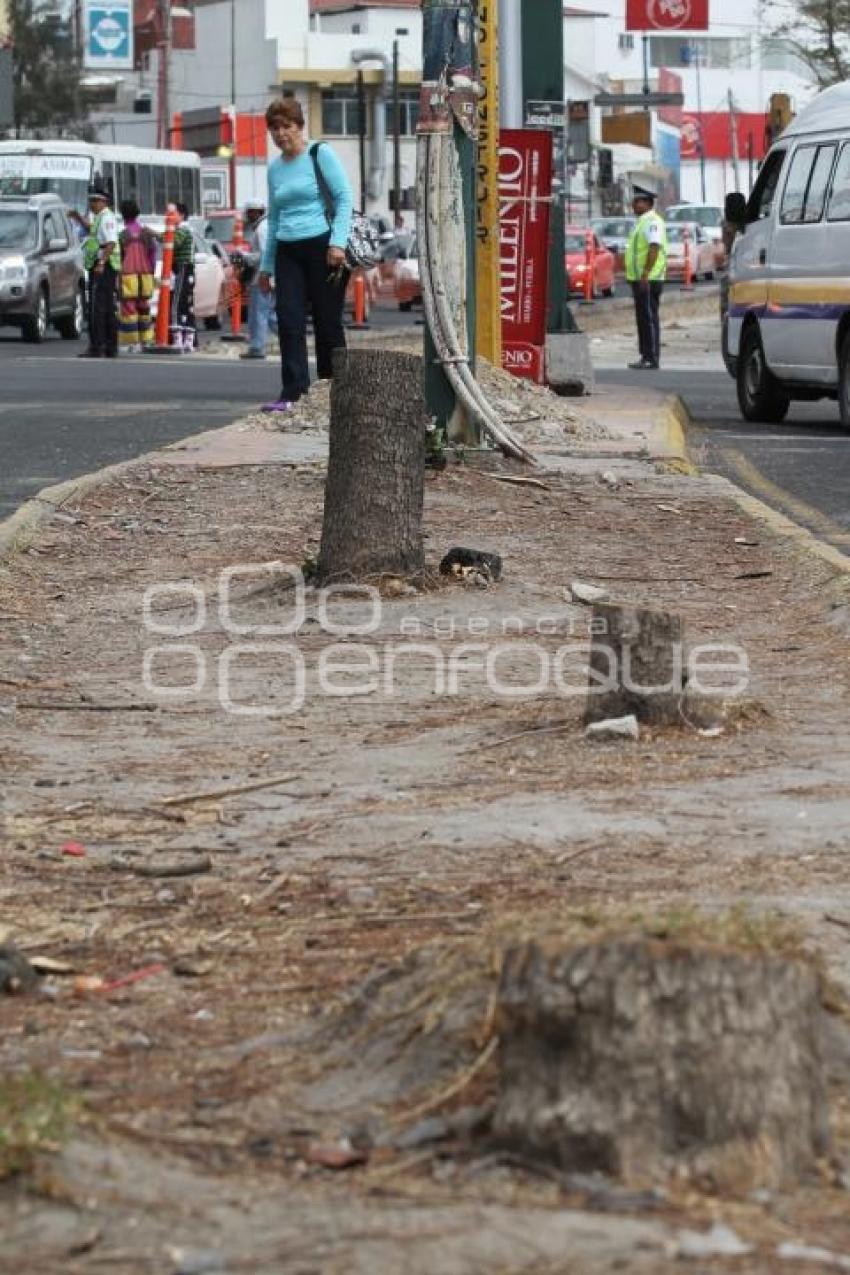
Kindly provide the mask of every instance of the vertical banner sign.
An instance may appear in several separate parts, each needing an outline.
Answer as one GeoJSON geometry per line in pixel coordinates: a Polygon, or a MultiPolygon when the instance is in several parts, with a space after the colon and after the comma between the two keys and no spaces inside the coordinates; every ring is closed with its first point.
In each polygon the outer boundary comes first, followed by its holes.
{"type": "Polygon", "coordinates": [[[545,368],[544,357],[548,303],[548,271],[553,142],[551,132],[537,129],[501,130],[499,153],[499,207],[501,275],[500,302],[502,337],[502,366],[507,371],[543,384],[545,368]]]}
{"type": "Polygon", "coordinates": [[[497,367],[501,362],[501,328],[499,320],[499,210],[498,187],[499,94],[498,74],[499,62],[497,0],[477,0],[478,54],[478,76],[482,92],[478,104],[478,138],[476,176],[476,346],[478,353],[497,367]]]}
{"type": "Polygon", "coordinates": [[[709,26],[709,0],[626,0],[626,31],[649,31],[706,30],[709,26]]]}
{"type": "Polygon", "coordinates": [[[89,69],[133,69],[133,34],[132,11],[130,0],[115,0],[111,3],[101,3],[96,0],[85,0],[85,26],[84,66],[89,69]]]}

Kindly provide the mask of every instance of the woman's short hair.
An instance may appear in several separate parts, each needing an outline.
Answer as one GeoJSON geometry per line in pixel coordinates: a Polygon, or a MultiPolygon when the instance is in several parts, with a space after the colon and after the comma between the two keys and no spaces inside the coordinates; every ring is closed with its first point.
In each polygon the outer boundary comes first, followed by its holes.
{"type": "Polygon", "coordinates": [[[127,198],[121,202],[119,209],[121,216],[124,221],[131,221],[139,217],[140,209],[136,200],[132,198],[127,198]]]}
{"type": "Polygon", "coordinates": [[[265,116],[267,127],[271,128],[275,123],[295,124],[302,129],[305,124],[305,120],[300,102],[294,97],[287,96],[274,99],[269,105],[266,111],[265,116]]]}

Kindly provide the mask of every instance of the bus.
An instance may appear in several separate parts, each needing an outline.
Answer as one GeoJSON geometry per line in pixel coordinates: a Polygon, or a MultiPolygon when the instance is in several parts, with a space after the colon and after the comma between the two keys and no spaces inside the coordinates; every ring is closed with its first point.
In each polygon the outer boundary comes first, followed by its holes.
{"type": "Polygon", "coordinates": [[[142,214],[164,214],[169,203],[184,202],[192,215],[201,214],[200,159],[194,152],[152,149],[127,145],[91,143],[73,140],[0,140],[0,198],[50,192],[58,194],[65,204],[81,213],[87,211],[87,189],[94,182],[103,185],[110,195],[113,209],[123,200],[132,197],[138,202],[142,214]]]}

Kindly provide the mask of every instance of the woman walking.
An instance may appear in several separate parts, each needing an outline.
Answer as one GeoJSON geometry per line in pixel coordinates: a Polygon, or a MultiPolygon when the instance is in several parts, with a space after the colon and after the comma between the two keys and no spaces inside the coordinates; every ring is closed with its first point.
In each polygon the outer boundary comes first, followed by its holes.
{"type": "Polygon", "coordinates": [[[139,223],[139,207],[134,199],[126,199],[120,203],[120,212],[125,225],[119,236],[121,255],[119,327],[119,349],[126,354],[139,353],[154,340],[151,313],[151,302],[154,286],[157,249],[155,232],[139,223]]]}
{"type": "Polygon", "coordinates": [[[306,333],[308,312],[312,310],[318,378],[331,378],[333,349],[345,346],[342,312],[348,275],[345,263],[345,246],[350,232],[353,202],[352,191],[340,160],[326,143],[308,145],[304,132],[304,118],[300,104],[293,98],[274,99],[265,115],[270,136],[282,154],[268,166],[268,238],[257,283],[261,291],[268,294],[274,277],[281,361],[282,383],[280,398],[263,405],[263,411],[286,413],[310,389],[306,333]]]}

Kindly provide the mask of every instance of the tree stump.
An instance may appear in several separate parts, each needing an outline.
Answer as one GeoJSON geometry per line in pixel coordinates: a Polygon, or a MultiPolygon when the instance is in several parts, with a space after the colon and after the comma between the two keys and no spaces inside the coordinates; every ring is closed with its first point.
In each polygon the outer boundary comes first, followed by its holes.
{"type": "Polygon", "coordinates": [[[507,952],[500,990],[501,1083],[494,1128],[499,1140],[572,1171],[604,1171],[633,1183],[663,1180],[673,1171],[689,1173],[722,1189],[744,1191],[799,1179],[828,1146],[828,1114],[824,1071],[819,1045],[822,1009],[819,977],[808,964],[759,951],[733,951],[673,945],[637,938],[545,951],[533,942],[507,952]]]}
{"type": "Polygon", "coordinates": [[[592,611],[589,689],[584,724],[634,714],[639,721],[655,724],[675,724],[678,720],[685,675],[681,617],[667,613],[607,603],[596,603],[592,611]]]}
{"type": "Polygon", "coordinates": [[[425,435],[428,418],[422,386],[423,374],[421,357],[377,349],[335,351],[331,396],[329,456],[318,572],[320,579],[362,579],[383,574],[412,575],[423,569],[424,557],[421,525],[424,490],[425,435]]]}

